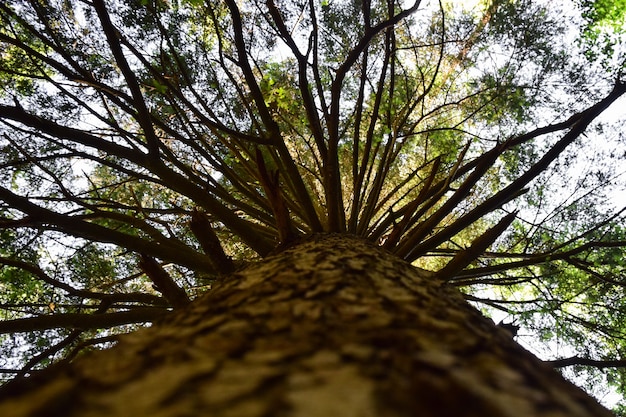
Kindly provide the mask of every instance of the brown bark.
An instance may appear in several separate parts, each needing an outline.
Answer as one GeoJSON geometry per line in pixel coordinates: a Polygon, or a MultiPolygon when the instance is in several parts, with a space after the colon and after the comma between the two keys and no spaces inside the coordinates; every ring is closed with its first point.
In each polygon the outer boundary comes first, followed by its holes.
{"type": "Polygon", "coordinates": [[[308,417],[349,416],[499,416],[516,417],[543,416],[558,417],[608,416],[612,414],[514,342],[508,334],[467,304],[457,291],[365,241],[339,235],[316,236],[231,276],[205,295],[153,327],[120,338],[118,346],[58,367],[25,384],[16,383],[5,388],[0,403],[0,415],[23,416],[239,416],[297,416],[308,417]]]}

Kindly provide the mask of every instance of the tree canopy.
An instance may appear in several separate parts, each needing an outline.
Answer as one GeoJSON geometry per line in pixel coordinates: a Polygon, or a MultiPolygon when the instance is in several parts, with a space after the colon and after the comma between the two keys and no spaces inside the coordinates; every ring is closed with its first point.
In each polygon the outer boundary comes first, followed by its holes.
{"type": "Polygon", "coordinates": [[[557,364],[610,368],[605,374],[589,374],[588,381],[601,376],[624,393],[626,376],[621,370],[626,344],[623,208],[611,197],[624,186],[623,160],[626,156],[623,134],[600,115],[624,94],[623,10],[608,1],[571,3],[569,7],[528,0],[491,0],[467,8],[456,2],[403,2],[392,0],[253,1],[173,0],[0,0],[0,240],[0,297],[3,367],[6,377],[22,376],[59,359],[114,342],[116,336],[183,306],[241,265],[281,249],[302,236],[322,232],[361,235],[457,287],[489,314],[496,312],[524,330],[517,337],[569,348],[545,356],[557,364]]]}

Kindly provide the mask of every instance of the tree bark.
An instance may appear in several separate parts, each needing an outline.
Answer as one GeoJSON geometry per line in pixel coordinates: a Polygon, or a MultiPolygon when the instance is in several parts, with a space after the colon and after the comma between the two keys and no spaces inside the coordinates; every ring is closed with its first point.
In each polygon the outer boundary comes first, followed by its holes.
{"type": "Polygon", "coordinates": [[[459,292],[367,242],[344,235],[316,235],[230,276],[207,294],[153,326],[120,338],[117,347],[94,353],[3,388],[0,416],[161,416],[235,416],[239,417],[270,416],[325,417],[334,416],[405,416],[440,417],[501,416],[512,417],[547,416],[611,416],[610,412],[513,341],[510,335],[465,302],[459,292]]]}

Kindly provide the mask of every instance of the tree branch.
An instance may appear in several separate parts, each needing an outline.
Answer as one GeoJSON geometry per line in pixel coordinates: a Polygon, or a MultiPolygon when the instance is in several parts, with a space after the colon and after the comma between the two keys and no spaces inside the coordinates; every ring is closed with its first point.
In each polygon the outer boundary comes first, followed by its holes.
{"type": "Polygon", "coordinates": [[[121,48],[120,39],[121,35],[111,21],[103,0],[94,0],[93,3],[99,18],[108,43],[115,58],[117,64],[121,70],[131,92],[133,98],[133,102],[137,109],[137,113],[136,117],[139,124],[142,128],[146,138],[149,155],[154,159],[158,158],[159,141],[154,130],[151,120],[150,114],[148,110],[138,81],[128,63],[121,48]]]}
{"type": "Polygon", "coordinates": [[[176,283],[166,271],[152,258],[142,253],[139,266],[154,284],[157,290],[163,294],[163,295],[175,309],[181,308],[187,305],[190,301],[185,291],[180,287],[176,283]]]}
{"type": "Polygon", "coordinates": [[[20,260],[4,257],[0,257],[0,264],[2,264],[22,269],[32,274],[42,281],[56,288],[58,288],[66,292],[70,295],[82,298],[102,300],[110,303],[129,302],[145,303],[155,305],[164,305],[164,300],[160,297],[151,294],[135,292],[133,293],[99,293],[86,290],[77,289],[68,284],[51,277],[38,266],[20,260]]]}
{"type": "Polygon", "coordinates": [[[458,272],[462,270],[475,260],[500,236],[513,221],[516,217],[516,213],[511,213],[506,216],[495,226],[489,229],[473,241],[469,247],[458,252],[454,257],[447,265],[437,272],[437,277],[443,280],[448,280],[452,277],[455,277],[458,272]]]}
{"type": "Polygon", "coordinates": [[[0,334],[37,331],[55,328],[90,329],[106,328],[128,324],[139,323],[152,322],[164,317],[170,313],[162,308],[153,308],[145,307],[122,312],[115,312],[103,314],[81,314],[75,313],[46,315],[12,320],[0,321],[0,334]]]}
{"type": "MultiPolygon", "coordinates": [[[[414,247],[404,256],[408,260],[414,260],[430,249],[434,248],[486,214],[500,207],[507,202],[526,192],[524,188],[527,184],[539,175],[577,138],[582,134],[589,124],[616,100],[626,92],[626,83],[618,81],[609,95],[577,116],[571,130],[564,135],[544,156],[523,174],[506,187],[502,189],[440,232],[414,247]]],[[[483,156],[479,158],[481,161],[476,170],[486,162],[501,154],[506,147],[505,143],[494,148],[483,156]]]]}
{"type": "Polygon", "coordinates": [[[227,274],[233,271],[234,267],[232,259],[226,255],[218,238],[205,214],[197,210],[193,210],[189,224],[190,228],[205,253],[209,258],[213,265],[216,271],[222,274],[227,274]]]}
{"type": "Polygon", "coordinates": [[[584,358],[576,356],[572,357],[552,360],[545,361],[546,363],[551,365],[556,368],[560,368],[570,366],[577,366],[577,365],[594,367],[599,369],[610,368],[622,368],[626,367],[626,360],[596,360],[588,358],[584,358]]]}
{"type": "Polygon", "coordinates": [[[34,227],[40,227],[59,230],[74,236],[100,242],[113,243],[139,253],[149,253],[157,257],[185,265],[191,268],[196,268],[201,271],[213,271],[209,262],[200,254],[187,246],[172,240],[160,242],[149,241],[136,236],[110,229],[103,226],[85,221],[75,216],[55,212],[32,203],[28,198],[15,194],[4,187],[0,187],[0,198],[12,207],[27,214],[26,222],[34,227]]]}

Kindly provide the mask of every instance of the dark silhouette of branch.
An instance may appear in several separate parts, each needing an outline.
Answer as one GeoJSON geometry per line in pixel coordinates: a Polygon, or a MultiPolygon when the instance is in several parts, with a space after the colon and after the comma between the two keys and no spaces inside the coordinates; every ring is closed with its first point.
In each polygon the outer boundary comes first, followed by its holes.
{"type": "Polygon", "coordinates": [[[55,328],[88,329],[106,328],[128,324],[152,322],[161,318],[168,314],[168,311],[161,308],[142,307],[127,311],[102,314],[85,314],[73,313],[46,315],[35,317],[23,318],[12,320],[0,321],[0,334],[37,331],[55,328]]]}
{"type": "Polygon", "coordinates": [[[395,247],[398,242],[407,230],[410,225],[419,206],[423,204],[426,193],[428,192],[436,176],[439,172],[441,162],[441,158],[437,157],[433,162],[430,172],[417,197],[412,201],[402,208],[402,220],[396,224],[394,226],[390,234],[385,242],[384,247],[389,248],[395,247]]]}
{"type": "MultiPolygon", "coordinates": [[[[612,90],[604,99],[577,115],[571,129],[534,164],[529,169],[510,184],[458,219],[453,224],[448,226],[442,231],[413,247],[404,257],[408,260],[414,260],[429,250],[434,248],[456,234],[461,230],[488,213],[498,208],[527,191],[524,187],[531,181],[543,172],[572,142],[582,134],[592,121],[596,119],[601,113],[626,92],[626,83],[617,82],[612,90]]],[[[481,162],[459,189],[469,182],[475,173],[482,171],[485,163],[502,153],[506,146],[499,145],[479,158],[481,162]]],[[[421,235],[426,231],[420,225],[421,235]]],[[[427,222],[432,223],[430,217],[427,222]]],[[[429,231],[434,230],[430,227],[429,231]]]]}
{"type": "Polygon", "coordinates": [[[92,338],[82,341],[76,344],[69,353],[65,356],[64,361],[70,361],[80,353],[84,348],[100,344],[117,342],[119,338],[120,334],[116,334],[112,335],[92,338]]]}
{"type": "MultiPolygon", "coordinates": [[[[87,146],[131,162],[138,166],[149,167],[152,172],[158,176],[159,181],[176,191],[193,199],[204,208],[209,211],[241,236],[244,241],[261,254],[267,254],[273,249],[273,245],[257,234],[251,223],[241,219],[217,199],[192,182],[182,175],[169,168],[161,161],[151,161],[141,152],[103,139],[83,131],[63,126],[56,123],[31,114],[20,107],[0,105],[0,117],[11,119],[19,122],[57,138],[64,138],[76,143],[87,146]]],[[[75,230],[80,230],[84,228],[71,228],[63,230],[78,237],[75,230]]],[[[154,254],[160,258],[167,259],[165,256],[154,254]]],[[[55,216],[47,216],[50,221],[55,216]]],[[[95,235],[92,240],[100,240],[95,235]]],[[[310,213],[311,209],[306,213],[310,218],[310,213]]],[[[55,222],[58,227],[61,223],[55,222]]]]}
{"type": "Polygon", "coordinates": [[[154,259],[142,253],[139,266],[153,283],[158,291],[161,292],[174,308],[181,308],[189,304],[190,300],[186,293],[154,259]]]}
{"type": "Polygon", "coordinates": [[[479,257],[508,227],[516,217],[516,213],[511,213],[506,216],[495,226],[485,231],[482,235],[475,239],[467,249],[459,251],[447,265],[437,272],[437,277],[443,280],[447,280],[451,277],[454,277],[458,272],[462,270],[479,257]]]}
{"type": "Polygon", "coordinates": [[[68,346],[78,338],[84,330],[73,330],[69,335],[59,342],[50,346],[43,351],[38,354],[34,356],[26,362],[18,372],[16,376],[21,377],[27,373],[35,366],[39,363],[48,358],[52,356],[56,353],[68,346]]]}
{"type": "MultiPolygon", "coordinates": [[[[72,343],[78,338],[79,338],[83,331],[82,329],[77,329],[72,331],[69,335],[59,342],[50,346],[43,351],[36,355],[26,362],[17,375],[17,377],[22,377],[36,365],[47,358],[52,356],[72,343]]],[[[98,307],[98,310],[93,314],[104,314],[111,304],[109,301],[102,301],[98,307]]]]}
{"type": "Polygon", "coordinates": [[[247,55],[242,21],[238,6],[234,0],[227,0],[226,4],[229,9],[233,25],[235,42],[238,56],[237,65],[241,68],[247,85],[267,133],[267,137],[277,149],[286,172],[286,180],[294,187],[297,200],[300,205],[313,232],[321,232],[323,228],[313,204],[311,197],[292,158],[290,153],[282,138],[279,126],[272,116],[268,107],[265,103],[265,99],[257,82],[249,61],[247,55]]]}
{"type": "Polygon", "coordinates": [[[626,367],[626,360],[597,360],[575,356],[572,357],[552,360],[545,361],[549,364],[556,368],[560,368],[570,366],[577,366],[577,365],[594,367],[599,369],[610,368],[622,368],[626,367]]]}
{"type": "Polygon", "coordinates": [[[157,305],[164,305],[164,300],[160,297],[151,294],[135,292],[131,293],[102,293],[85,290],[77,289],[68,284],[58,280],[50,276],[43,270],[39,267],[30,263],[23,261],[4,257],[0,257],[0,265],[2,264],[22,269],[32,274],[40,280],[54,287],[62,290],[73,296],[90,299],[95,299],[109,302],[110,303],[133,302],[157,305]]]}
{"type": "Polygon", "coordinates": [[[256,161],[258,169],[260,182],[270,203],[274,216],[279,237],[280,244],[287,244],[296,238],[297,234],[292,225],[289,212],[281,190],[278,171],[271,173],[267,171],[262,152],[257,147],[256,154],[256,161]]]}
{"type": "Polygon", "coordinates": [[[325,139],[320,119],[318,115],[317,107],[313,98],[309,81],[307,77],[308,59],[308,54],[302,54],[299,50],[295,42],[285,24],[280,11],[273,0],[268,0],[266,3],[271,17],[282,39],[287,45],[295,56],[298,63],[298,85],[304,107],[306,111],[308,121],[314,137],[317,148],[321,155],[323,160],[327,158],[328,150],[325,143],[325,139]]]}
{"type": "Polygon", "coordinates": [[[613,248],[626,247],[626,241],[612,241],[610,242],[587,242],[574,248],[563,252],[555,251],[550,251],[545,253],[531,254],[521,254],[517,253],[503,254],[498,254],[498,257],[511,258],[525,258],[518,261],[509,262],[483,267],[474,268],[459,272],[454,278],[455,281],[467,280],[469,282],[471,278],[491,275],[510,270],[527,266],[537,265],[558,260],[569,261],[575,262],[574,257],[584,252],[592,250],[596,248],[613,248]]]}
{"type": "MultiPolygon", "coordinates": [[[[362,234],[372,217],[374,206],[377,201],[376,194],[380,193],[380,184],[374,184],[370,187],[365,179],[370,177],[373,166],[373,162],[378,151],[379,144],[374,145],[374,137],[383,101],[383,95],[386,91],[386,81],[388,77],[393,77],[393,74],[388,74],[388,69],[393,53],[389,33],[386,33],[384,54],[382,58],[383,62],[377,85],[371,112],[368,116],[369,120],[369,125],[365,137],[365,141],[358,169],[358,174],[354,182],[353,199],[352,216],[360,215],[358,220],[358,224],[355,230],[357,234],[362,234]]],[[[363,139],[357,138],[355,143],[359,144],[363,139]]],[[[380,167],[384,164],[380,161],[380,167]]]]}
{"type": "MultiPolygon", "coordinates": [[[[484,155],[487,155],[475,169],[446,201],[443,205],[439,208],[424,221],[407,233],[407,238],[398,245],[397,255],[408,259],[415,253],[421,253],[419,249],[421,245],[415,245],[422,240],[434,230],[436,225],[455,208],[456,208],[461,201],[467,197],[472,189],[491,167],[501,152],[502,146],[497,146],[484,155]]],[[[447,188],[446,184],[450,182],[452,176],[449,176],[449,180],[442,184],[442,189],[447,188]]],[[[434,238],[430,237],[429,241],[434,238]]]]}
{"type": "Polygon", "coordinates": [[[154,159],[158,158],[159,141],[154,130],[149,112],[144,99],[139,83],[135,74],[131,68],[123,52],[120,41],[121,35],[112,23],[103,0],[94,0],[93,4],[99,18],[108,43],[116,62],[122,73],[131,92],[134,106],[137,108],[136,118],[146,136],[148,152],[150,157],[154,159]]]}
{"type": "Polygon", "coordinates": [[[212,227],[210,222],[205,214],[197,210],[193,210],[189,224],[191,231],[197,239],[205,253],[209,258],[216,271],[222,274],[228,274],[234,270],[234,266],[231,258],[226,255],[219,240],[212,227]]]}
{"type": "Polygon", "coordinates": [[[55,212],[35,204],[27,198],[15,194],[4,187],[0,187],[0,199],[28,215],[28,221],[34,226],[46,228],[60,230],[74,236],[81,237],[94,241],[115,243],[137,252],[146,253],[204,271],[212,271],[212,267],[206,259],[195,251],[187,246],[172,240],[157,242],[146,240],[136,236],[121,232],[93,223],[85,221],[79,217],[55,212]]]}
{"type": "Polygon", "coordinates": [[[343,206],[341,179],[338,157],[340,106],[343,82],[347,74],[359,57],[368,47],[374,37],[416,11],[420,4],[419,0],[410,7],[392,16],[375,26],[368,29],[349,53],[344,61],[337,70],[329,92],[331,96],[329,114],[327,121],[328,129],[328,157],[324,162],[324,185],[327,202],[329,231],[343,231],[345,227],[345,212],[343,206]]]}
{"type": "Polygon", "coordinates": [[[147,165],[148,161],[145,155],[140,152],[135,150],[104,139],[81,130],[67,127],[46,119],[37,116],[26,111],[21,106],[12,106],[0,105],[0,117],[16,121],[37,130],[54,137],[71,140],[72,142],[86,146],[90,148],[94,148],[134,163],[139,166],[147,165]]]}

